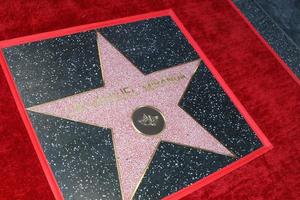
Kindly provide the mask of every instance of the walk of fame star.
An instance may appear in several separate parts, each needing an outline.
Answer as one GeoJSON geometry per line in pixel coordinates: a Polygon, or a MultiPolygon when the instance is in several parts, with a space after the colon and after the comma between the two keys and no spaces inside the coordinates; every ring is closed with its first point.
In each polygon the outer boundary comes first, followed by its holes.
{"type": "Polygon", "coordinates": [[[143,74],[102,36],[98,33],[97,38],[102,74],[104,78],[105,85],[103,87],[78,94],[28,108],[29,110],[75,121],[112,129],[112,133],[117,166],[122,194],[123,200],[128,200],[132,198],[151,161],[160,142],[164,141],[187,146],[228,156],[235,156],[191,117],[191,116],[178,106],[178,104],[192,76],[199,65],[200,60],[189,62],[146,75],[143,74]],[[135,123],[140,123],[147,129],[148,126],[154,127],[159,123],[164,123],[158,131],[154,130],[153,134],[141,134],[137,128],[143,131],[143,127],[136,127],[135,123]],[[133,122],[134,118],[133,115],[136,110],[141,107],[146,109],[150,113],[143,113],[143,110],[139,110],[142,117],[133,122]],[[145,83],[153,83],[155,87],[151,88],[145,88],[145,83]],[[159,84],[155,84],[154,80],[170,80],[159,84]],[[110,97],[104,101],[102,97],[110,97]],[[121,91],[121,96],[116,94],[121,91]],[[165,77],[174,77],[169,79],[165,77]]]}

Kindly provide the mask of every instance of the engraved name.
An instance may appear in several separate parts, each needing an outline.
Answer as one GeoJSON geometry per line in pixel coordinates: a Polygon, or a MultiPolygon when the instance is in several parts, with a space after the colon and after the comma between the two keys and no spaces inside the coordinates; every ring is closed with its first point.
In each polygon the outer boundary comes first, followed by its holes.
{"type": "Polygon", "coordinates": [[[138,85],[134,87],[124,87],[101,96],[97,97],[90,102],[84,102],[83,104],[79,104],[75,105],[74,109],[79,112],[81,112],[84,110],[93,108],[97,107],[114,102],[118,101],[122,101],[139,95],[141,93],[153,91],[166,86],[179,83],[180,81],[187,78],[184,74],[180,73],[177,73],[179,74],[167,76],[160,79],[154,79],[147,82],[143,84],[138,85]]]}

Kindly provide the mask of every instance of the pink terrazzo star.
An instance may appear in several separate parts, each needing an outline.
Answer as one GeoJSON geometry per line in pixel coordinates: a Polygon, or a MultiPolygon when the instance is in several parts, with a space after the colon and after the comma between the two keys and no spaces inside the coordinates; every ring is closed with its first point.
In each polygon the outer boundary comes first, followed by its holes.
{"type": "Polygon", "coordinates": [[[128,200],[132,198],[160,142],[165,141],[180,144],[229,156],[235,156],[202,127],[187,113],[178,106],[180,100],[192,76],[199,65],[200,60],[190,62],[152,73],[148,75],[143,74],[102,36],[98,33],[98,46],[100,54],[102,73],[105,83],[104,87],[96,89],[29,108],[29,110],[93,125],[112,129],[113,140],[118,169],[122,195],[124,200],[128,200]],[[156,135],[149,136],[139,133],[134,127],[131,116],[136,107],[148,105],[158,108],[165,119],[165,127],[162,132],[156,135]]]}

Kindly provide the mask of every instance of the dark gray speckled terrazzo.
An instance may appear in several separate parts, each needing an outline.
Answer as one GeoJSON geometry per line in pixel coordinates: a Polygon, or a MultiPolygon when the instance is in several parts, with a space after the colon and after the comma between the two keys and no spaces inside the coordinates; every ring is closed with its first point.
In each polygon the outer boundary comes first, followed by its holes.
{"type": "Polygon", "coordinates": [[[262,145],[258,138],[234,105],[230,99],[218,83],[204,63],[201,62],[200,66],[193,77],[180,104],[181,107],[188,113],[225,146],[238,156],[241,157],[246,155],[262,146],[262,145]]]}
{"type": "Polygon", "coordinates": [[[258,5],[274,20],[297,45],[300,46],[300,1],[298,0],[255,0],[258,5]]]}
{"type": "MultiPolygon", "coordinates": [[[[273,9],[269,10],[270,16],[264,9],[266,6],[263,7],[259,4],[266,5],[266,2],[260,1],[256,2],[255,0],[235,0],[234,2],[253,25],[257,30],[272,47],[278,54],[287,64],[299,79],[300,77],[300,49],[298,44],[298,39],[297,32],[291,33],[294,29],[298,30],[300,28],[298,26],[299,22],[296,24],[292,22],[296,18],[300,20],[299,14],[292,15],[290,20],[286,19],[278,20],[285,14],[279,12],[284,8],[291,7],[291,1],[273,1],[272,5],[267,6],[273,9]],[[283,5],[282,8],[274,7],[273,4],[276,5],[276,4],[283,5]],[[274,12],[278,12],[277,14],[277,18],[272,18],[274,12]],[[278,21],[281,25],[277,25],[278,21]],[[290,25],[283,25],[287,23],[290,25]],[[290,28],[283,28],[287,26],[290,28]],[[287,32],[283,31],[286,30],[287,32]]],[[[293,9],[286,9],[285,13],[293,11],[293,9]]],[[[295,13],[298,13],[297,8],[295,8],[295,13]]]]}
{"type": "Polygon", "coordinates": [[[149,73],[194,60],[198,58],[197,54],[174,22],[170,17],[160,17],[158,18],[145,20],[127,24],[103,28],[99,30],[104,37],[113,44],[134,64],[145,74],[149,74],[149,73]]]}
{"type": "Polygon", "coordinates": [[[149,167],[149,169],[144,177],[138,190],[134,198],[136,200],[157,200],[169,195],[191,184],[226,166],[236,159],[222,155],[177,145],[171,143],[161,142],[161,143],[149,167]]]}
{"type": "Polygon", "coordinates": [[[46,40],[29,43],[4,49],[4,53],[11,71],[24,102],[25,106],[28,107],[54,100],[99,87],[103,84],[101,76],[96,37],[95,31],[91,31],[46,40]]]}
{"type": "Polygon", "coordinates": [[[81,123],[37,113],[29,111],[29,115],[40,142],[65,199],[71,200],[75,199],[96,200],[121,200],[121,196],[118,177],[113,148],[111,132],[109,129],[101,128],[81,123]]]}

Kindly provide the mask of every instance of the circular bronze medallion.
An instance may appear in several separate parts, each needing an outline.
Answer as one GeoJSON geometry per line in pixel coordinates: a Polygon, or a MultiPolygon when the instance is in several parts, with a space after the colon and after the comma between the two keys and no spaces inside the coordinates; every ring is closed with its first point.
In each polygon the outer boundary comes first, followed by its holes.
{"type": "Polygon", "coordinates": [[[163,116],[159,110],[151,106],[142,106],[140,107],[139,107],[133,112],[132,117],[133,126],[141,133],[147,135],[154,135],[158,134],[164,129],[165,125],[165,120],[163,116]]]}

